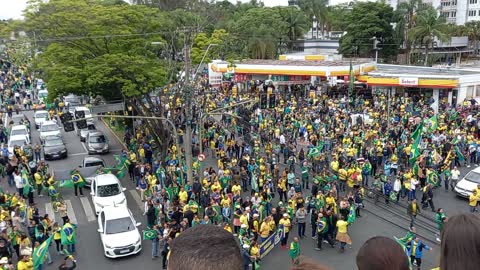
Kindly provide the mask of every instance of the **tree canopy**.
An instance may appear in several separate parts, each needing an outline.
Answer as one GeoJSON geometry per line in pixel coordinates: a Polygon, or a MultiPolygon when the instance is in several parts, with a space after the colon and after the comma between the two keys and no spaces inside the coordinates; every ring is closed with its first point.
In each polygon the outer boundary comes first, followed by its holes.
{"type": "Polygon", "coordinates": [[[44,74],[51,97],[73,93],[78,94],[101,95],[108,99],[116,99],[133,96],[148,92],[154,88],[162,86],[166,79],[166,72],[164,64],[155,54],[156,48],[152,46],[151,42],[163,41],[161,34],[164,29],[166,18],[159,10],[139,5],[135,6],[119,4],[106,4],[102,1],[88,0],[51,0],[45,4],[41,1],[31,4],[26,14],[26,29],[30,32],[35,32],[36,41],[41,45],[42,51],[36,65],[44,74]]]}
{"type": "Polygon", "coordinates": [[[357,55],[367,57],[373,55],[373,43],[372,38],[375,36],[380,43],[380,48],[379,55],[386,58],[394,56],[398,51],[399,45],[399,41],[394,38],[394,33],[392,25],[394,16],[393,9],[388,5],[382,2],[363,2],[355,4],[352,11],[345,18],[347,24],[346,28],[347,34],[340,39],[340,52],[345,55],[357,55]]]}

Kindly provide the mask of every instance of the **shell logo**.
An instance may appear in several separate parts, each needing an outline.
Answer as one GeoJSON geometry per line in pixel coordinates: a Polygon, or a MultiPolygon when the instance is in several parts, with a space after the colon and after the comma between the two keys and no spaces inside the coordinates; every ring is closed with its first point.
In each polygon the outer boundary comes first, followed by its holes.
{"type": "Polygon", "coordinates": [[[211,64],[211,67],[212,71],[217,72],[218,72],[218,68],[216,64],[211,64]]]}
{"type": "Polygon", "coordinates": [[[234,73],[234,67],[232,66],[227,66],[227,72],[230,73],[234,73]]]}

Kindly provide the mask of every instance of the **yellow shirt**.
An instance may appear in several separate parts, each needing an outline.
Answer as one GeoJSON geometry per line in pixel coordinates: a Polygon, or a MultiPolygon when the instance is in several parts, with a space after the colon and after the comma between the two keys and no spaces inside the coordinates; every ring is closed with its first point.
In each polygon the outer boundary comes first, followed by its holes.
{"type": "Polygon", "coordinates": [[[212,191],[220,191],[221,189],[221,185],[218,183],[214,183],[211,187],[212,191]]]}
{"type": "Polygon", "coordinates": [[[341,233],[347,233],[347,228],[348,222],[347,222],[343,220],[339,220],[336,225],[338,229],[338,232],[341,233]]]}
{"type": "Polygon", "coordinates": [[[37,185],[41,185],[43,181],[42,176],[37,172],[34,174],[35,182],[37,185]]]}
{"type": "Polygon", "coordinates": [[[247,229],[249,227],[248,222],[247,216],[245,215],[241,215],[239,220],[241,224],[245,224],[246,226],[247,229]]]}
{"type": "Polygon", "coordinates": [[[188,193],[184,190],[185,191],[180,191],[179,194],[179,198],[182,202],[186,203],[188,199],[188,193]]]}
{"type": "Polygon", "coordinates": [[[232,233],[232,230],[230,226],[228,225],[223,228],[230,233],[232,233]]]}
{"type": "Polygon", "coordinates": [[[237,184],[237,185],[232,186],[232,193],[235,195],[240,195],[241,191],[241,186],[237,184]]]}
{"type": "Polygon", "coordinates": [[[282,218],[281,220],[280,218],[279,225],[283,225],[284,227],[285,233],[288,233],[290,229],[291,223],[289,219],[282,218]]]}
{"type": "Polygon", "coordinates": [[[259,255],[259,248],[255,246],[252,246],[250,250],[250,255],[254,257],[258,257],[259,255]]]}
{"type": "Polygon", "coordinates": [[[230,206],[230,199],[226,196],[221,200],[220,204],[225,208],[230,206]]]}
{"type": "Polygon", "coordinates": [[[265,238],[269,236],[270,230],[271,229],[268,223],[267,222],[263,222],[261,225],[260,230],[260,236],[263,238],[265,238]]]}
{"type": "Polygon", "coordinates": [[[469,205],[474,207],[475,206],[476,206],[478,201],[478,197],[472,193],[469,197],[469,205]]]}
{"type": "Polygon", "coordinates": [[[31,259],[30,260],[26,262],[22,261],[19,261],[17,265],[17,270],[31,270],[35,269],[33,267],[33,263],[31,259]]]}

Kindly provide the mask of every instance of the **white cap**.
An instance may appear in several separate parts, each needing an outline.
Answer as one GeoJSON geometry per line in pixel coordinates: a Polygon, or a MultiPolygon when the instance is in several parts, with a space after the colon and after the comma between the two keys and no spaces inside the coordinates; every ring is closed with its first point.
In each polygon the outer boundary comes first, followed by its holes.
{"type": "Polygon", "coordinates": [[[288,215],[289,214],[285,213],[284,212],[283,217],[288,217],[288,215]]]}
{"type": "Polygon", "coordinates": [[[259,214],[255,213],[254,215],[253,213],[253,217],[259,217],[259,214]]]}
{"type": "Polygon", "coordinates": [[[245,243],[244,245],[243,243],[243,247],[244,249],[248,249],[250,246],[249,245],[245,243]]]}

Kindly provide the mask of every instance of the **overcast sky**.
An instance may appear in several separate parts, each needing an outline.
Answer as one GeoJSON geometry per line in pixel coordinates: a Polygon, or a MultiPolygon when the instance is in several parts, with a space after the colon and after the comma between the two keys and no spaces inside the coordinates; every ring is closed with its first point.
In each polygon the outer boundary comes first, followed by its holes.
{"type": "MultiPolygon", "coordinates": [[[[0,19],[9,19],[13,18],[17,19],[22,17],[22,10],[25,10],[27,0],[0,0],[0,19]]],[[[264,4],[267,6],[287,5],[288,0],[264,0],[264,4]]],[[[235,3],[238,1],[236,0],[229,0],[230,2],[235,3]]],[[[248,2],[251,0],[241,0],[241,2],[248,2]]]]}

